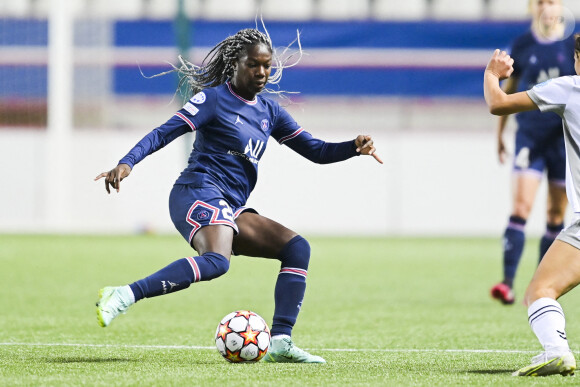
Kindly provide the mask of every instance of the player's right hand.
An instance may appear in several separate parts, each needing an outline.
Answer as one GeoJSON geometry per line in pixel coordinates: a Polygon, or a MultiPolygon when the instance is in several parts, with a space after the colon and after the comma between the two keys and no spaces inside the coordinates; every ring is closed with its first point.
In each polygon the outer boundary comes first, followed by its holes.
{"type": "Polygon", "coordinates": [[[501,51],[497,48],[490,59],[486,68],[486,72],[489,72],[497,76],[499,80],[507,79],[512,73],[514,71],[513,66],[514,61],[505,51],[501,51]]]}
{"type": "Polygon", "coordinates": [[[110,186],[114,188],[118,193],[120,189],[120,182],[130,174],[131,170],[130,166],[126,164],[119,164],[113,169],[107,172],[104,172],[98,175],[94,180],[98,180],[104,177],[105,179],[105,186],[106,190],[110,195],[110,186]]]}

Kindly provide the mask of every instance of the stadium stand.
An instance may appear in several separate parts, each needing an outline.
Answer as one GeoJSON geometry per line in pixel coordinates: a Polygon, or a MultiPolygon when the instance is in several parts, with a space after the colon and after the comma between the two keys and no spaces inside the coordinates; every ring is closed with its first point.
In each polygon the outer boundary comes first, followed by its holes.
{"type": "Polygon", "coordinates": [[[432,10],[434,19],[449,20],[477,20],[483,18],[485,15],[485,2],[481,0],[464,0],[460,1],[454,0],[433,0],[432,10]]]}
{"type": "Polygon", "coordinates": [[[365,19],[369,17],[370,2],[366,1],[348,0],[318,0],[318,8],[316,16],[321,19],[328,20],[350,20],[365,19]]]}
{"type": "Polygon", "coordinates": [[[426,18],[429,13],[428,3],[424,0],[406,0],[403,7],[401,0],[375,0],[371,10],[373,18],[377,20],[421,20],[426,18]]]}
{"type": "Polygon", "coordinates": [[[295,0],[291,1],[283,0],[269,0],[263,2],[261,8],[264,19],[293,20],[304,20],[311,19],[314,12],[314,2],[311,0],[295,0]]]}
{"type": "MultiPolygon", "coordinates": [[[[158,19],[160,20],[173,19],[177,15],[178,9],[178,1],[156,0],[148,0],[144,2],[143,11],[144,17],[150,19],[154,20],[158,19]]],[[[188,4],[197,4],[199,10],[199,0],[190,0],[185,3],[188,4]]]]}
{"type": "Polygon", "coordinates": [[[25,17],[31,14],[32,9],[30,1],[26,0],[13,0],[7,1],[0,2],[0,14],[10,17],[25,17]]]}
{"type": "MultiPolygon", "coordinates": [[[[576,0],[564,0],[564,3],[567,8],[571,10],[573,14],[576,19],[580,18],[580,1],[576,0]]],[[[577,20],[576,22],[577,26],[579,23],[577,20]]]]}
{"type": "Polygon", "coordinates": [[[528,4],[529,0],[512,0],[508,1],[502,0],[489,0],[488,16],[492,19],[505,20],[509,20],[522,19],[529,18],[528,8],[528,4]]]}
{"type": "Polygon", "coordinates": [[[98,17],[117,19],[125,19],[129,20],[142,18],[143,14],[144,4],[142,0],[125,0],[121,1],[113,0],[92,0],[94,1],[85,0],[85,10],[93,16],[98,17]]]}
{"type": "MultiPolygon", "coordinates": [[[[186,14],[191,18],[213,20],[246,20],[254,18],[257,11],[261,9],[265,18],[272,20],[385,20],[458,20],[462,21],[493,20],[523,20],[528,18],[527,7],[529,0],[343,0],[184,0],[186,14]]],[[[178,0],[74,0],[69,3],[76,13],[80,15],[89,13],[94,17],[128,20],[140,19],[167,20],[174,18],[178,9],[178,0]]],[[[48,13],[49,0],[1,0],[0,5],[0,18],[45,18],[48,13]]],[[[566,7],[571,10],[576,18],[580,18],[580,0],[563,0],[566,7]]]]}
{"type": "Polygon", "coordinates": [[[229,0],[215,0],[207,1],[207,0],[203,2],[202,13],[201,17],[213,20],[243,20],[254,19],[256,12],[256,2],[253,0],[237,0],[233,1],[229,0]]]}

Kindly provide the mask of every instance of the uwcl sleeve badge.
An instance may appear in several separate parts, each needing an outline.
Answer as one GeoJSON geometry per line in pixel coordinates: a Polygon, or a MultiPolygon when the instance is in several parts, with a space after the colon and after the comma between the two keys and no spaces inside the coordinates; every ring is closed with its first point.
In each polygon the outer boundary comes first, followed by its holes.
{"type": "Polygon", "coordinates": [[[261,127],[262,131],[267,132],[269,128],[269,121],[267,119],[263,119],[261,122],[261,127]]]}
{"type": "Polygon", "coordinates": [[[196,104],[202,104],[205,102],[206,98],[206,96],[204,92],[203,91],[196,94],[192,97],[190,101],[196,104]]]}

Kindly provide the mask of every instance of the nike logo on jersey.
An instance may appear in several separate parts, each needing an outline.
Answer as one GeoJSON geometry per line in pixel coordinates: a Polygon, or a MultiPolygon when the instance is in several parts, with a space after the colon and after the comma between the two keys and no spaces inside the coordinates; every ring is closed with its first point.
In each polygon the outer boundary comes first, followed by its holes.
{"type": "Polygon", "coordinates": [[[240,120],[240,119],[239,115],[238,115],[234,124],[239,124],[237,123],[242,124],[244,123],[240,120]]]}

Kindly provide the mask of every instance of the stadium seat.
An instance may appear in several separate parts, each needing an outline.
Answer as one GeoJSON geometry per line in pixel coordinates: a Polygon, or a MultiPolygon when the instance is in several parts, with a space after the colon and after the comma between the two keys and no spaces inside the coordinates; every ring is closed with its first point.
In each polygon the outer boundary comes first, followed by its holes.
{"type": "Polygon", "coordinates": [[[28,0],[12,0],[8,1],[0,1],[0,17],[24,17],[29,15],[31,11],[31,2],[28,0]]]}
{"type": "Polygon", "coordinates": [[[204,0],[188,0],[184,2],[185,12],[187,16],[191,19],[198,19],[202,18],[204,10],[202,5],[204,0]]]}
{"type": "Polygon", "coordinates": [[[212,0],[210,1],[204,1],[204,4],[202,16],[204,18],[218,20],[253,20],[255,17],[258,10],[258,3],[254,0],[212,0]]]}
{"type": "Polygon", "coordinates": [[[352,0],[318,0],[318,5],[317,16],[322,19],[329,20],[335,20],[364,19],[370,17],[370,5],[368,1],[352,0]]]}
{"type": "Polygon", "coordinates": [[[290,1],[286,0],[268,0],[262,2],[261,10],[265,19],[270,20],[274,19],[281,20],[289,19],[292,20],[306,20],[312,18],[314,9],[312,0],[294,0],[290,1]]]}
{"type": "MultiPolygon", "coordinates": [[[[524,20],[530,18],[529,11],[529,0],[512,0],[508,1],[502,0],[489,0],[489,5],[488,12],[489,18],[496,20],[524,20]]],[[[578,0],[571,0],[576,1],[578,0]]]]}
{"type": "Polygon", "coordinates": [[[421,20],[426,18],[428,11],[427,2],[424,0],[407,0],[403,1],[397,0],[375,0],[371,16],[373,19],[382,20],[421,20]]]}
{"type": "Polygon", "coordinates": [[[143,11],[144,5],[142,0],[88,0],[86,9],[91,16],[118,19],[137,19],[143,17],[143,11]]]}
{"type": "MultiPolygon", "coordinates": [[[[30,5],[28,17],[36,17],[43,18],[47,17],[49,12],[51,0],[33,0],[35,1],[28,0],[30,5]]],[[[78,1],[74,1],[69,3],[69,10],[71,6],[73,14],[79,16],[85,14],[85,10],[87,5],[84,0],[80,0],[78,1]]],[[[14,0],[10,0],[8,3],[12,2],[14,0]]]]}
{"type": "Polygon", "coordinates": [[[178,1],[156,0],[144,0],[144,17],[149,19],[160,20],[170,20],[174,19],[177,14],[178,10],[178,1]]]}
{"type": "Polygon", "coordinates": [[[576,26],[580,25],[580,1],[576,0],[564,0],[563,2],[564,6],[568,8],[572,13],[576,19],[576,26]]]}
{"type": "MultiPolygon", "coordinates": [[[[485,4],[483,0],[432,0],[432,14],[435,19],[452,20],[474,20],[483,19],[485,16],[485,4]]],[[[505,1],[503,2],[508,2],[513,0],[505,1]]]]}

